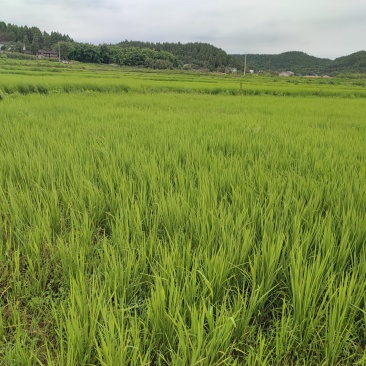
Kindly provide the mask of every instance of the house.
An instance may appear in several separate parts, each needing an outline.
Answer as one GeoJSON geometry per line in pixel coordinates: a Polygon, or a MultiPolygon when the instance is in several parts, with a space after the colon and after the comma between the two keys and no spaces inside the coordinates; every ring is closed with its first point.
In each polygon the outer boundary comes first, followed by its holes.
{"type": "Polygon", "coordinates": [[[225,69],[225,73],[230,73],[228,74],[233,73],[237,73],[237,68],[226,67],[225,69]]]}
{"type": "Polygon", "coordinates": [[[59,56],[58,52],[54,51],[46,50],[39,49],[37,53],[37,57],[40,59],[59,59],[59,56]]]}
{"type": "Polygon", "coordinates": [[[277,75],[284,77],[287,77],[294,76],[294,73],[290,71],[284,71],[286,72],[281,72],[277,75]]]}

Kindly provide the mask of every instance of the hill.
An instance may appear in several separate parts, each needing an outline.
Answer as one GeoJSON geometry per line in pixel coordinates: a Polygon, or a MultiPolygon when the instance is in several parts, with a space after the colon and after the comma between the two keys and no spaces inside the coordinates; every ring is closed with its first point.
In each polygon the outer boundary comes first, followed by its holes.
{"type": "Polygon", "coordinates": [[[220,69],[224,70],[227,67],[240,67],[240,62],[235,58],[229,55],[221,49],[206,43],[156,43],[124,40],[116,45],[107,44],[97,45],[74,42],[70,36],[55,32],[48,33],[36,27],[20,26],[0,21],[0,45],[5,51],[10,52],[21,53],[25,50],[33,55],[37,54],[39,49],[51,49],[58,51],[60,46],[61,57],[82,62],[103,63],[115,63],[120,65],[137,66],[153,68],[171,68],[186,65],[187,68],[198,69],[203,68],[212,71],[220,69]]]}
{"type": "MultiPolygon", "coordinates": [[[[247,54],[247,62],[250,67],[256,70],[281,72],[289,70],[294,72],[297,74],[317,74],[322,75],[327,74],[332,75],[342,73],[366,73],[366,51],[357,52],[350,55],[338,58],[332,61],[332,60],[324,58],[318,58],[299,51],[292,51],[279,54],[247,54]]],[[[236,54],[232,56],[243,64],[245,55],[240,55],[236,54]]]]}
{"type": "Polygon", "coordinates": [[[332,73],[351,73],[355,72],[362,73],[366,73],[366,51],[360,51],[350,55],[341,57],[334,60],[331,65],[330,69],[332,73]]]}
{"type": "MultiPolygon", "coordinates": [[[[190,69],[203,69],[213,71],[224,71],[227,67],[242,69],[245,56],[240,54],[230,55],[223,50],[207,43],[194,42],[188,43],[157,43],[125,40],[115,45],[109,44],[95,45],[75,42],[70,36],[56,32],[47,33],[36,27],[18,26],[0,21],[0,46],[5,51],[17,53],[21,56],[24,49],[28,52],[35,55],[39,49],[52,49],[60,52],[61,57],[82,62],[101,63],[113,63],[122,65],[164,69],[165,68],[183,67],[190,69]]],[[[250,69],[275,72],[290,71],[301,75],[314,74],[325,75],[366,73],[366,51],[361,51],[333,60],[315,57],[299,51],[292,51],[279,54],[247,54],[247,68],[250,69]]]]}
{"type": "Polygon", "coordinates": [[[34,54],[36,53],[38,49],[49,49],[59,42],[74,42],[68,35],[64,35],[58,32],[53,32],[49,33],[45,31],[42,32],[39,28],[32,26],[33,27],[23,26],[19,26],[1,21],[0,22],[0,43],[5,42],[8,44],[8,48],[15,52],[22,52],[24,46],[34,54]]]}
{"type": "Polygon", "coordinates": [[[117,45],[123,47],[133,47],[154,49],[157,51],[166,51],[177,57],[181,66],[186,65],[191,68],[197,69],[198,68],[204,68],[212,71],[220,68],[224,68],[228,66],[233,67],[240,67],[241,65],[239,60],[229,55],[221,49],[207,43],[201,43],[197,42],[184,44],[179,42],[177,43],[156,43],[124,40],[117,45]]]}

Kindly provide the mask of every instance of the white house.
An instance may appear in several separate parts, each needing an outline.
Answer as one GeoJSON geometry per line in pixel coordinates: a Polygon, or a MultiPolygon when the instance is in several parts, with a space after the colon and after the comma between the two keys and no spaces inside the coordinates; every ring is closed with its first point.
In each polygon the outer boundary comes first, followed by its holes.
{"type": "Polygon", "coordinates": [[[286,72],[281,72],[277,75],[281,76],[286,77],[294,76],[294,73],[290,71],[284,71],[286,72]]]}

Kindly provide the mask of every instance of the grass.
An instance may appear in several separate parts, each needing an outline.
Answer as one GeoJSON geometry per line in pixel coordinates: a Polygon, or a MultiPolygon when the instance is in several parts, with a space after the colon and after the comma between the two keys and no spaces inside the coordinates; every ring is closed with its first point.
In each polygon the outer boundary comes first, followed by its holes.
{"type": "Polygon", "coordinates": [[[60,64],[55,62],[43,61],[8,60],[0,58],[0,95],[10,95],[14,93],[27,94],[38,93],[42,94],[55,93],[70,93],[90,91],[103,92],[115,92],[162,93],[225,95],[293,96],[307,97],[312,96],[323,97],[366,98],[366,81],[360,79],[356,82],[352,79],[341,78],[321,79],[267,77],[259,77],[255,75],[249,75],[245,78],[241,75],[201,74],[171,70],[164,73],[152,70],[124,68],[102,65],[73,63],[73,64],[60,64]]]}
{"type": "MultiPolygon", "coordinates": [[[[364,364],[366,360],[365,284],[366,234],[365,104],[362,98],[260,96],[188,93],[152,93],[130,86],[129,92],[75,92],[8,94],[1,100],[0,170],[0,365],[327,365],[364,364]]],[[[145,83],[144,78],[191,79],[194,85],[201,85],[200,77],[190,75],[144,73],[129,71],[135,85],[145,83]]],[[[89,70],[71,70],[76,85],[82,85],[89,70]]],[[[53,87],[66,83],[61,71],[53,80],[53,87]]],[[[234,78],[213,79],[228,89],[234,78]]],[[[99,76],[113,71],[101,69],[96,71],[102,88],[107,82],[99,76]]],[[[1,74],[1,89],[12,82],[1,74]]],[[[33,85],[32,76],[23,76],[23,82],[33,85]]],[[[28,71],[28,65],[15,66],[21,71],[28,71]]],[[[267,85],[261,80],[258,89],[267,85]]]]}

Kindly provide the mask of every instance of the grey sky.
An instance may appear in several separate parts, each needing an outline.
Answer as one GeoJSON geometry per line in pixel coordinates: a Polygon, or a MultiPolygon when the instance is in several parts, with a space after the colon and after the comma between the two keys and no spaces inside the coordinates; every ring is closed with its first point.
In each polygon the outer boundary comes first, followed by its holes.
{"type": "Polygon", "coordinates": [[[75,41],[95,43],[116,43],[124,39],[157,42],[207,42],[223,49],[229,53],[278,53],[295,50],[302,51],[315,56],[333,58],[366,49],[366,0],[360,0],[233,0],[229,1],[219,0],[52,0],[2,0],[0,7],[0,20],[17,25],[37,26],[43,31],[57,31],[70,35],[75,41]]]}

